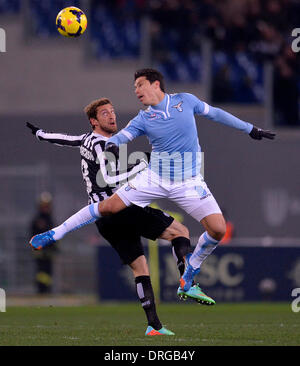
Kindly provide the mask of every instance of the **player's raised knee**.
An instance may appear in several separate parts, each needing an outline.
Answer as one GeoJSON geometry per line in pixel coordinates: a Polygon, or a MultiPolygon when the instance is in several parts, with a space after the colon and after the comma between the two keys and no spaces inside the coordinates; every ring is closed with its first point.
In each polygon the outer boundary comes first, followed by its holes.
{"type": "Polygon", "coordinates": [[[105,201],[100,202],[98,207],[100,212],[102,216],[106,216],[110,215],[114,213],[113,210],[114,208],[112,202],[111,203],[110,199],[103,200],[105,201]]]}
{"type": "Polygon", "coordinates": [[[216,225],[212,230],[211,228],[211,233],[209,233],[215,240],[220,241],[221,241],[224,236],[226,232],[226,224],[224,223],[225,224],[220,224],[216,225]]]}
{"type": "Polygon", "coordinates": [[[105,200],[100,202],[98,207],[100,212],[102,216],[106,216],[109,215],[114,214],[126,208],[127,207],[118,195],[114,194],[109,198],[105,200]]]}

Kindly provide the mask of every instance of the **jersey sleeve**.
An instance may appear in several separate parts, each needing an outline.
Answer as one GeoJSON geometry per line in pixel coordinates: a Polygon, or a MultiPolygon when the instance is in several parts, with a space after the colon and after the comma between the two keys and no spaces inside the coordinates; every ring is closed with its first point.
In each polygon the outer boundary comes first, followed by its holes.
{"type": "Polygon", "coordinates": [[[113,143],[118,146],[121,144],[126,144],[134,139],[139,136],[141,136],[145,134],[144,123],[141,111],[137,116],[128,123],[126,127],[121,130],[115,135],[109,139],[108,140],[106,144],[111,143],[113,143]]]}
{"type": "Polygon", "coordinates": [[[54,133],[46,132],[42,130],[38,130],[36,133],[36,137],[41,141],[46,141],[60,146],[79,147],[81,146],[81,143],[82,139],[87,135],[85,134],[78,136],[73,136],[65,134],[58,133],[54,133]]]}
{"type": "Polygon", "coordinates": [[[227,126],[235,128],[249,134],[253,128],[253,124],[244,121],[227,112],[220,108],[213,107],[202,101],[195,96],[191,94],[186,93],[188,101],[193,108],[194,114],[201,115],[215,122],[217,122],[227,126]]]}
{"type": "Polygon", "coordinates": [[[94,147],[98,160],[100,167],[101,174],[106,185],[114,187],[118,185],[122,182],[126,181],[134,177],[137,173],[146,168],[148,164],[145,160],[141,160],[138,164],[132,164],[127,167],[126,171],[122,172],[118,171],[118,162],[114,161],[109,162],[104,153],[99,143],[94,146],[94,147]]]}
{"type": "Polygon", "coordinates": [[[194,114],[201,115],[206,115],[209,108],[208,104],[204,102],[199,99],[194,95],[189,93],[183,93],[184,98],[192,108],[194,113],[194,114]]]}

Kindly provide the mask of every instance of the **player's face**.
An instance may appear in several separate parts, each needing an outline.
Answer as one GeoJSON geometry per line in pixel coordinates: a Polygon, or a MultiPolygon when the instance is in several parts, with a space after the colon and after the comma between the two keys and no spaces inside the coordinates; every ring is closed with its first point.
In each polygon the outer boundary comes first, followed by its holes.
{"type": "Polygon", "coordinates": [[[151,84],[149,80],[147,80],[145,76],[140,76],[142,77],[137,78],[134,85],[135,89],[135,93],[140,102],[147,106],[150,105],[154,105],[158,103],[161,96],[162,90],[161,92],[159,81],[155,81],[151,84]]]}
{"type": "Polygon", "coordinates": [[[100,134],[104,132],[110,134],[115,133],[117,130],[116,115],[113,107],[110,103],[105,105],[97,107],[97,119],[94,120],[93,123],[95,127],[94,131],[100,133],[100,134]]]}

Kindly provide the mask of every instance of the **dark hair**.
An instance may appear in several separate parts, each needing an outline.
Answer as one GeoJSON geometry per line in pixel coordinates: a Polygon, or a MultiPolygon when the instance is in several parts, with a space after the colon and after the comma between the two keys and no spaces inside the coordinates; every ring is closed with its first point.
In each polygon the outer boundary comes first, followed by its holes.
{"type": "MultiPolygon", "coordinates": [[[[108,98],[101,98],[93,101],[84,108],[84,111],[87,115],[89,120],[92,118],[97,119],[97,108],[100,106],[108,104],[112,104],[108,98]]],[[[91,127],[94,129],[94,126],[91,127]]]]}
{"type": "Polygon", "coordinates": [[[154,69],[149,68],[145,68],[136,71],[134,76],[135,80],[143,76],[152,84],[153,82],[158,81],[160,82],[160,88],[164,93],[165,91],[164,78],[162,74],[158,71],[154,69]]]}

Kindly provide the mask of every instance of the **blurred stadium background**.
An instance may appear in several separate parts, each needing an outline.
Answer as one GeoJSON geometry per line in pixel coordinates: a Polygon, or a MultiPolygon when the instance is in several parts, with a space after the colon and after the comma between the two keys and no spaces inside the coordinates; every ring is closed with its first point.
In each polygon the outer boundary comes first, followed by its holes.
{"type": "MultiPolygon", "coordinates": [[[[27,246],[31,233],[32,220],[36,214],[42,192],[50,192],[52,199],[53,220],[56,225],[88,202],[80,171],[79,151],[37,142],[24,125],[27,120],[46,130],[81,134],[90,128],[82,108],[92,100],[106,95],[115,105],[121,129],[141,108],[133,92],[133,74],[136,68],[150,66],[158,68],[166,77],[168,92],[189,91],[209,103],[219,106],[243,119],[261,127],[275,130],[278,135],[274,142],[256,142],[237,132],[197,117],[200,143],[204,152],[205,178],[234,232],[208,259],[198,280],[207,292],[218,301],[280,300],[291,301],[291,290],[300,286],[300,180],[299,55],[291,50],[291,30],[300,26],[300,0],[184,0],[81,0],[0,0],[0,26],[6,32],[6,52],[0,52],[1,79],[0,85],[1,150],[0,159],[0,287],[6,290],[8,304],[11,299],[30,299],[38,292],[37,279],[45,292],[54,295],[77,295],[85,301],[120,300],[136,300],[130,271],[121,265],[117,256],[92,226],[71,234],[57,244],[57,250],[49,253],[53,267],[51,278],[36,272],[38,259],[27,246]],[[70,5],[79,6],[88,16],[88,31],[79,39],[65,39],[56,32],[55,19],[59,10],[70,5]]],[[[156,276],[155,287],[162,301],[175,301],[178,278],[168,242],[150,243],[144,243],[151,260],[152,275],[156,276]]],[[[194,245],[202,230],[197,223],[169,202],[161,200],[158,205],[177,214],[189,228],[194,245]]],[[[146,139],[140,138],[129,146],[129,151],[150,148],[146,139]]]]}

